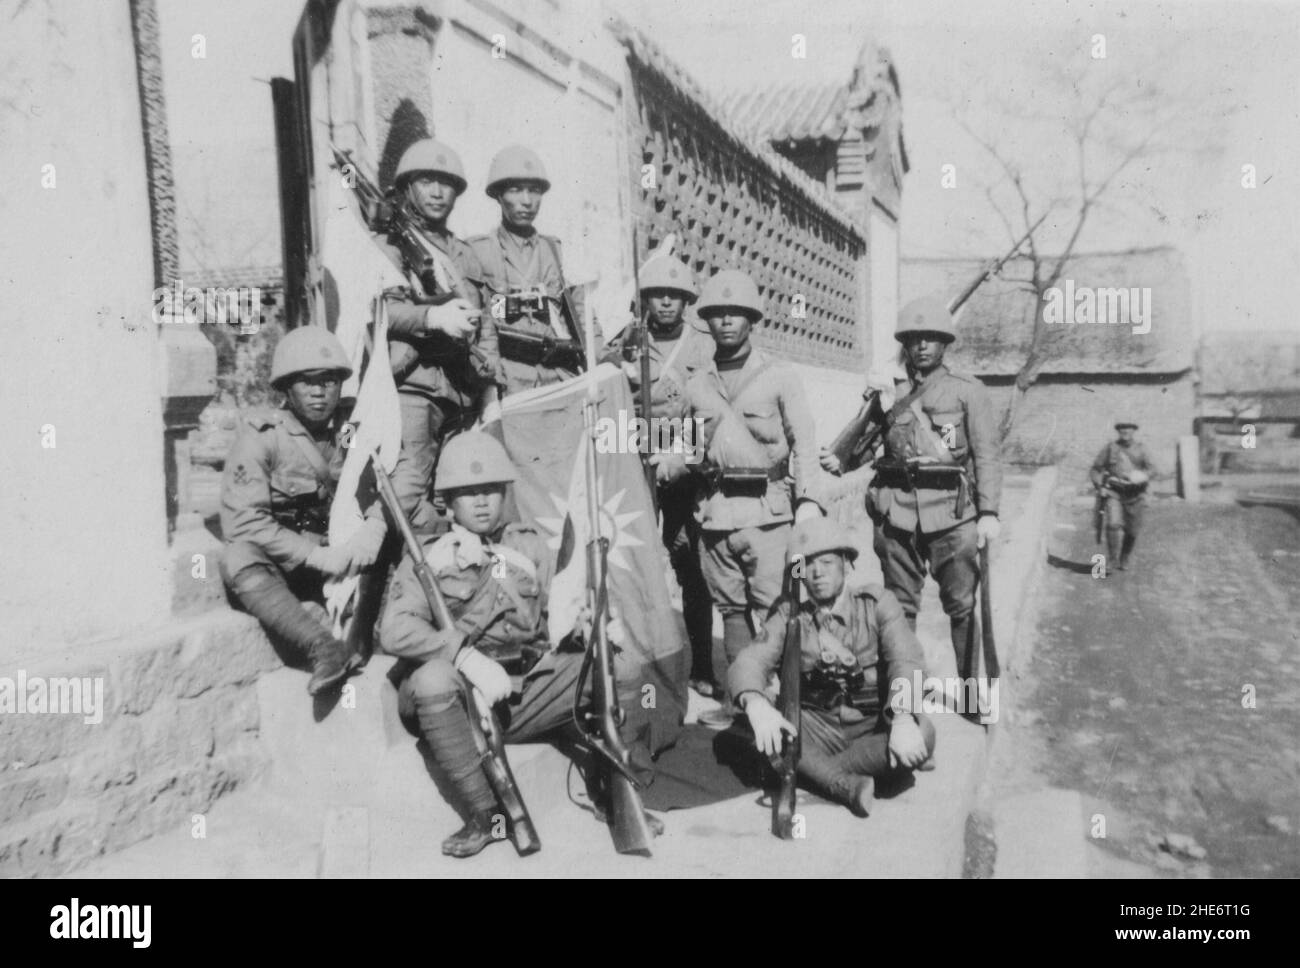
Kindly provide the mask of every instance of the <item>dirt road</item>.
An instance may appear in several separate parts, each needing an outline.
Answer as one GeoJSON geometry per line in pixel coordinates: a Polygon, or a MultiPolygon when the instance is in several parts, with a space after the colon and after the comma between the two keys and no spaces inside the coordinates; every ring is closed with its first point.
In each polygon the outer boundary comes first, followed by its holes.
{"type": "Polygon", "coordinates": [[[1049,541],[1050,561],[1035,603],[1037,632],[1029,674],[1018,684],[1015,716],[1001,766],[996,795],[1043,785],[1077,790],[1082,795],[1085,821],[1100,813],[1106,817],[1106,837],[1091,839],[1114,858],[1168,871],[1173,876],[1300,876],[1300,567],[1300,521],[1281,508],[1197,505],[1158,499],[1151,504],[1132,570],[1099,580],[1091,576],[1090,558],[1101,549],[1093,543],[1085,500],[1064,501],[1049,541]],[[1168,834],[1188,835],[1206,854],[1201,858],[1159,847],[1168,834]]]}

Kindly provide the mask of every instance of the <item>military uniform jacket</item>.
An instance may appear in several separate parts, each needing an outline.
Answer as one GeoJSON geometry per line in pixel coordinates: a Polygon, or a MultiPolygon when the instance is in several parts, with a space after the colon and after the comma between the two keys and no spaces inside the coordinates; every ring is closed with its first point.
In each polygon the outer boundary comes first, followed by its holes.
{"type": "Polygon", "coordinates": [[[467,242],[482,269],[494,317],[499,327],[510,327],[527,335],[568,338],[562,331],[556,332],[548,319],[524,316],[511,322],[505,319],[502,297],[520,291],[540,288],[552,300],[559,300],[565,289],[560,243],[557,238],[537,232],[527,236],[517,236],[500,224],[495,231],[469,238],[467,242]]]}
{"type": "Polygon", "coordinates": [[[688,380],[686,416],[702,418],[702,441],[712,462],[718,449],[714,446],[720,421],[737,416],[760,447],[771,475],[763,496],[734,495],[714,482],[700,489],[695,516],[704,530],[727,531],[792,521],[794,504],[805,497],[816,501],[819,468],[816,455],[815,424],[797,373],[791,367],[771,359],[754,347],[736,377],[743,385],[738,399],[732,399],[712,358],[688,380]]]}
{"type": "MultiPolygon", "coordinates": [[[[657,340],[652,326],[650,330],[651,416],[662,418],[680,418],[685,416],[687,408],[685,389],[688,380],[701,369],[710,365],[715,351],[715,345],[710,335],[694,327],[688,320],[683,320],[679,337],[670,341],[657,340]]],[[[633,389],[637,416],[642,416],[639,392],[641,373],[640,361],[630,362],[625,360],[623,354],[627,340],[637,338],[630,325],[607,342],[602,362],[609,362],[621,367],[633,389]]]]}
{"type": "MultiPolygon", "coordinates": [[[[450,401],[462,407],[471,408],[477,405],[477,381],[464,371],[463,366],[445,366],[438,354],[451,349],[451,340],[443,333],[430,334],[424,322],[429,305],[416,302],[410,294],[390,291],[385,298],[388,314],[390,339],[409,343],[420,351],[419,363],[400,383],[399,390],[450,401]]],[[[484,309],[486,286],[483,269],[468,244],[449,233],[437,234],[424,229],[423,236],[447,256],[468,283],[466,297],[476,308],[484,309]]],[[[476,344],[486,357],[492,380],[499,384],[506,382],[501,367],[496,322],[486,309],[480,316],[476,344]]],[[[374,239],[394,264],[405,271],[401,250],[387,236],[379,235],[374,239]]]]}
{"type": "MultiPolygon", "coordinates": [[[[1141,470],[1149,474],[1154,471],[1154,465],[1145,446],[1135,440],[1126,447],[1117,441],[1111,441],[1100,451],[1091,468],[1089,476],[1093,485],[1110,493],[1117,493],[1103,487],[1106,477],[1111,476],[1125,480],[1132,470],[1141,470]]],[[[1139,500],[1143,495],[1143,491],[1135,494],[1119,495],[1128,500],[1139,500]]]]}
{"type": "MultiPolygon", "coordinates": [[[[1002,483],[999,439],[991,400],[986,388],[973,377],[952,372],[941,366],[931,376],[929,384],[916,402],[927,421],[930,439],[947,448],[946,460],[964,468],[969,487],[963,513],[958,514],[958,498],[954,489],[886,486],[877,477],[869,487],[868,504],[876,520],[884,519],[898,529],[928,533],[943,531],[983,514],[998,514],[1002,483]]],[[[898,461],[914,456],[912,442],[924,436],[917,424],[916,407],[908,407],[898,415],[885,440],[885,456],[898,461]]]]}
{"type": "MultiPolygon", "coordinates": [[[[225,566],[232,577],[246,566],[269,560],[287,570],[298,568],[322,541],[320,534],[301,531],[287,524],[298,514],[306,514],[326,523],[346,452],[338,438],[339,422],[335,416],[328,441],[318,442],[288,407],[276,410],[256,412],[245,417],[225,463],[221,495],[221,528],[227,544],[225,566]]],[[[376,504],[369,513],[381,514],[376,504]]]]}
{"type": "MultiPolygon", "coordinates": [[[[805,677],[816,667],[824,649],[850,651],[864,675],[866,693],[876,697],[859,709],[846,708],[841,714],[847,718],[869,718],[873,713],[883,720],[892,719],[891,693],[899,693],[894,703],[900,710],[914,710],[913,692],[916,673],[924,674],[923,652],[896,598],[877,584],[853,589],[846,587],[828,609],[820,609],[806,597],[800,604],[799,619],[801,626],[801,671],[805,677]]],[[[746,691],[763,692],[781,663],[790,602],[782,598],[751,645],[741,651],[727,673],[729,694],[738,697],[746,691]]]]}
{"type": "Polygon", "coordinates": [[[404,559],[392,578],[380,632],[380,642],[387,653],[420,662],[436,659],[452,660],[466,640],[491,657],[502,660],[518,656],[524,647],[547,650],[547,595],[553,570],[552,555],[545,538],[529,525],[506,524],[497,541],[476,535],[458,525],[425,547],[426,558],[455,621],[455,631],[436,631],[429,606],[409,558],[404,559]]]}

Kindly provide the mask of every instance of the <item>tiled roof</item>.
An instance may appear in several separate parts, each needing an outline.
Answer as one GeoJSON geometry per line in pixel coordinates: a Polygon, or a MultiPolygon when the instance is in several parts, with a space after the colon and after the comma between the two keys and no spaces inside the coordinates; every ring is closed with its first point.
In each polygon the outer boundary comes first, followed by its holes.
{"type": "Polygon", "coordinates": [[[742,128],[761,140],[776,143],[789,141],[822,140],[839,141],[846,133],[845,109],[848,98],[847,86],[843,84],[779,85],[759,90],[752,89],[732,91],[722,97],[722,106],[742,128]]]}
{"type": "Polygon", "coordinates": [[[747,132],[730,116],[721,103],[712,97],[679,65],[641,31],[619,18],[613,18],[608,27],[635,61],[671,87],[678,96],[694,103],[715,121],[722,131],[780,177],[798,187],[818,209],[845,228],[857,230],[853,220],[830,195],[823,184],[812,179],[792,162],[778,154],[764,141],[747,132]]]}
{"type": "MultiPolygon", "coordinates": [[[[1151,289],[1150,332],[1136,335],[1131,325],[1065,324],[1049,326],[1048,361],[1040,373],[1063,375],[1179,374],[1193,368],[1196,339],[1191,314],[1189,279],[1179,251],[1165,247],[1125,252],[1080,255],[1072,259],[1064,275],[1079,287],[1151,289]]],[[[1016,374],[1026,358],[1033,333],[1035,299],[1022,282],[1029,274],[1027,259],[1016,259],[1004,266],[1000,276],[984,284],[961,311],[957,324],[958,338],[947,357],[953,368],[981,376],[1010,376],[1016,374]]],[[[901,302],[932,293],[951,299],[980,272],[982,261],[965,259],[903,259],[900,268],[901,302]]]]}
{"type": "Polygon", "coordinates": [[[205,270],[192,268],[181,271],[181,280],[184,286],[203,289],[210,288],[259,288],[263,290],[278,290],[283,288],[283,270],[279,264],[256,266],[227,267],[205,270]]]}

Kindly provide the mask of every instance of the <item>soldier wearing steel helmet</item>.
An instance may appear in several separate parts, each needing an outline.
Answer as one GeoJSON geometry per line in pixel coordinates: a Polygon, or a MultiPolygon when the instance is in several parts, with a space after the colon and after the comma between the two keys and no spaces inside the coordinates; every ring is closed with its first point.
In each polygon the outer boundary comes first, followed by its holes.
{"type": "MultiPolygon", "coordinates": [[[[724,629],[723,655],[714,655],[715,681],[723,682],[726,668],[752,640],[749,613],[761,620],[780,596],[783,575],[782,560],[792,521],[822,514],[817,501],[817,457],[814,419],[796,371],[752,346],[750,332],[764,314],[763,301],[753,280],[743,272],[723,269],[706,282],[697,309],[709,327],[715,344],[714,357],[688,380],[686,416],[700,420],[705,460],[688,466],[679,457],[668,461],[667,478],[689,471],[700,477],[694,514],[701,530],[701,567],[715,605],[722,614],[724,629]]],[[[730,718],[727,704],[700,717],[710,726],[724,725],[730,718]]]]}
{"type": "MultiPolygon", "coordinates": [[[[958,671],[963,678],[974,677],[978,664],[973,614],[979,572],[978,549],[998,535],[1002,474],[997,431],[990,394],[974,377],[950,371],[943,363],[946,348],[956,339],[953,318],[942,298],[926,297],[907,304],[899,313],[896,338],[903,348],[908,378],[889,414],[883,450],[866,498],[875,527],[874,548],[881,561],[885,587],[897,598],[913,629],[920,606],[926,569],[939,584],[941,603],[948,617],[958,671]]],[[[823,466],[835,471],[834,458],[823,453],[823,466]]]]}
{"type": "MultiPolygon", "coordinates": [[[[690,267],[674,257],[653,255],[641,268],[639,275],[642,304],[647,316],[651,382],[651,417],[675,421],[667,426],[681,428],[687,409],[684,385],[693,374],[710,363],[715,347],[710,337],[685,317],[687,308],[699,295],[690,267]]],[[[662,514],[662,537],[683,594],[683,614],[692,650],[691,683],[706,696],[713,693],[713,675],[711,670],[712,608],[699,561],[699,528],[694,519],[695,480],[685,473],[675,477],[663,454],[655,453],[648,458],[656,467],[658,506],[662,514]]],[[[603,360],[621,366],[632,387],[637,417],[641,414],[639,336],[631,325],[609,340],[603,360]]],[[[696,442],[682,434],[671,441],[673,447],[693,448],[696,442]]]]}
{"type": "MultiPolygon", "coordinates": [[[[399,657],[400,707],[404,717],[415,721],[441,771],[452,783],[469,817],[464,827],[442,842],[443,853],[461,858],[477,854],[502,833],[492,822],[498,807],[476,750],[462,699],[470,685],[476,687],[501,716],[507,743],[541,740],[570,723],[583,659],[582,650],[566,641],[553,651],[548,626],[548,593],[555,564],[545,537],[531,526],[502,520],[507,487],[518,474],[498,439],[482,431],[470,431],[449,440],[438,463],[437,484],[453,518],[451,530],[426,546],[426,558],[456,623],[453,629],[438,631],[409,558],[395,572],[379,631],[383,650],[399,657]]],[[[590,701],[589,679],[582,701],[590,701]]],[[[611,637],[622,637],[611,622],[611,637]]]]}
{"type": "Polygon", "coordinates": [[[1150,476],[1154,471],[1154,464],[1146,447],[1134,438],[1139,425],[1130,420],[1121,420],[1114,425],[1119,438],[1107,444],[1097,456],[1090,470],[1090,479],[1104,508],[1109,559],[1116,570],[1127,570],[1141,526],[1150,476]]]}
{"type": "MultiPolygon", "coordinates": [[[[800,703],[802,734],[798,774],[805,785],[865,818],[871,810],[875,779],[927,768],[936,742],[933,726],[919,713],[921,697],[914,695],[915,685],[924,678],[923,652],[895,596],[878,585],[850,587],[845,578],[858,554],[848,531],[825,517],[800,521],[791,534],[786,559],[807,591],[799,605],[801,664],[800,703]]],[[[766,694],[771,676],[780,666],[791,602],[783,598],[751,645],[742,651],[728,671],[729,688],[750,721],[758,750],[770,756],[780,753],[783,734],[794,735],[796,726],[781,716],[766,694]]]]}
{"type": "MultiPolygon", "coordinates": [[[[419,278],[412,274],[411,289],[388,291],[386,298],[394,374],[398,384],[402,424],[402,449],[393,473],[394,488],[405,513],[418,530],[432,530],[436,518],[427,499],[440,446],[447,436],[470,425],[480,414],[486,389],[503,384],[495,322],[485,310],[485,274],[469,245],[453,234],[446,224],[467,184],[461,159],[452,148],[431,138],[414,142],[400,157],[395,176],[396,201],[426,243],[445,255],[458,278],[449,279],[456,297],[439,305],[430,305],[419,278]]],[[[396,265],[411,273],[397,240],[391,232],[376,237],[381,247],[396,265]]]]}
{"type": "Polygon", "coordinates": [[[309,662],[313,671],[308,690],[313,696],[342,679],[355,659],[323,622],[322,587],[325,578],[351,574],[375,564],[386,531],[378,503],[369,509],[363,527],[341,548],[325,544],[329,510],[345,456],[337,410],[341,383],[352,371],[338,339],[320,327],[301,327],[284,336],[273,355],[271,383],[286,396],[281,409],[247,416],[226,461],[221,496],[221,525],[226,544],[221,574],[236,601],[265,626],[275,641],[291,653],[289,657],[309,662]]]}
{"type": "Polygon", "coordinates": [[[530,147],[511,145],[497,153],[490,164],[486,193],[500,205],[501,221],[496,230],[467,239],[482,266],[489,294],[489,305],[498,327],[507,394],[558,382],[576,375],[584,366],[579,311],[565,280],[559,239],[539,232],[534,224],[551,183],[540,157],[530,147]]]}

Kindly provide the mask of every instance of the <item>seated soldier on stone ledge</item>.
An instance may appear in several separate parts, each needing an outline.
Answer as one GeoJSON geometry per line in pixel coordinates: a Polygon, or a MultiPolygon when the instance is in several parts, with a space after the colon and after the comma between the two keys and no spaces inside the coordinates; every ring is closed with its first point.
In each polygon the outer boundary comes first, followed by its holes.
{"type": "MultiPolygon", "coordinates": [[[[865,818],[870,813],[876,777],[899,777],[913,770],[930,768],[935,738],[933,726],[926,717],[912,713],[911,683],[923,666],[922,650],[895,597],[878,585],[846,588],[846,568],[858,555],[841,527],[827,518],[813,518],[794,526],[786,563],[797,562],[806,591],[799,606],[802,651],[801,716],[803,730],[798,775],[803,784],[865,818]]],[[[749,719],[758,751],[770,756],[781,752],[783,734],[795,735],[795,727],[776,710],[765,691],[781,661],[790,602],[782,598],[753,643],[742,651],[728,670],[729,691],[749,719]]]]}
{"type": "Polygon", "coordinates": [[[346,451],[337,414],[342,382],[352,371],[340,342],[322,327],[303,326],[285,335],[277,346],[272,360],[271,385],[286,395],[281,409],[248,415],[227,458],[221,492],[221,524],[226,546],[221,567],[223,578],[236,602],[261,622],[276,643],[290,649],[291,657],[310,661],[312,672],[307,691],[314,696],[343,679],[360,660],[325,624],[323,580],[353,574],[375,563],[387,529],[377,502],[367,511],[365,523],[345,545],[331,548],[325,543],[330,509],[346,451]]]}

